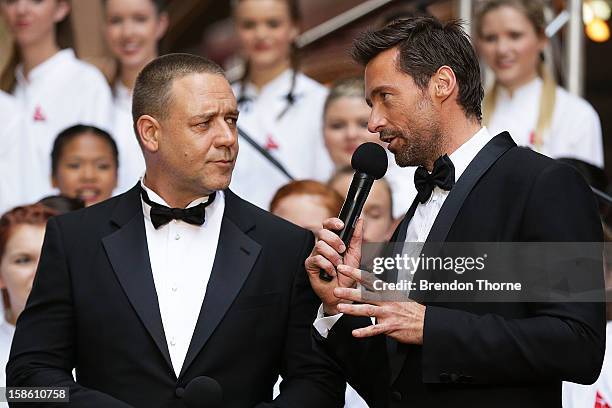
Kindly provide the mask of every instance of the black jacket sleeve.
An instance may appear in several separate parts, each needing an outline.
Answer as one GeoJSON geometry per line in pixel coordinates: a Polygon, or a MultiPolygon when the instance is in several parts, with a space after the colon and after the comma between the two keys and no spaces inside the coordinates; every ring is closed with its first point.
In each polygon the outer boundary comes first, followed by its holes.
{"type": "MultiPolygon", "coordinates": [[[[594,382],[598,377],[602,364],[605,346],[605,304],[601,302],[534,302],[525,304],[527,317],[510,319],[494,314],[477,315],[464,311],[435,306],[427,306],[424,327],[423,356],[423,382],[428,383],[442,382],[441,373],[457,374],[475,384],[525,383],[563,380],[586,384],[594,382]]],[[[534,183],[524,212],[520,240],[526,242],[602,242],[602,232],[595,201],[588,187],[580,175],[569,166],[553,163],[540,173],[534,183]]],[[[603,289],[603,262],[593,267],[576,268],[571,272],[594,284],[595,290],[603,289]]]]}
{"type": "MultiPolygon", "coordinates": [[[[72,300],[71,279],[60,226],[54,217],[48,221],[41,257],[31,292],[24,310],[18,319],[9,359],[6,369],[8,387],[69,387],[70,407],[129,407],[129,405],[101,392],[84,387],[73,380],[72,371],[75,366],[76,341],[75,334],[75,312],[72,300]]],[[[51,407],[56,404],[42,403],[41,407],[51,407]]],[[[18,402],[9,406],[23,406],[18,402]]]]}
{"type": "Polygon", "coordinates": [[[344,400],[345,382],[337,364],[331,359],[313,347],[310,336],[310,329],[320,302],[310,286],[304,262],[314,246],[314,236],[310,233],[305,233],[302,248],[295,260],[295,276],[293,285],[291,307],[283,355],[284,359],[281,370],[282,381],[280,385],[280,395],[270,404],[260,404],[257,408],[270,407],[295,407],[299,406],[308,407],[344,407],[344,400]]]}

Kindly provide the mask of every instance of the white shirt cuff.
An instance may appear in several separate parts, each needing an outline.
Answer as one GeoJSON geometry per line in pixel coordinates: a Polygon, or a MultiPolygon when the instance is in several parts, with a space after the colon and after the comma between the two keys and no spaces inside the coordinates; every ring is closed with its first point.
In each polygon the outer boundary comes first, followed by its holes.
{"type": "Polygon", "coordinates": [[[322,303],[319,308],[317,313],[317,317],[314,322],[313,325],[317,331],[322,337],[326,339],[329,332],[337,321],[342,317],[343,313],[336,314],[336,315],[324,317],[323,307],[322,303]]]}

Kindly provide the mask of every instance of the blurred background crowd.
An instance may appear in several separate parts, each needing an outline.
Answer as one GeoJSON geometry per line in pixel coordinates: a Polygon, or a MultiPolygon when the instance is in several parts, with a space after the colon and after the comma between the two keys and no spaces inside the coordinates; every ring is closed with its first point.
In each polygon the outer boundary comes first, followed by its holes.
{"type": "MultiPolygon", "coordinates": [[[[47,218],[97,203],[132,188],[144,174],[144,161],[132,126],[131,93],[138,73],[149,61],[166,52],[186,52],[204,55],[225,66],[239,105],[240,150],[230,188],[248,201],[315,232],[325,218],[338,215],[352,178],[351,155],[362,142],[379,142],[378,135],[368,130],[369,107],[365,102],[362,69],[350,60],[347,50],[356,33],[413,15],[428,14],[443,20],[461,18],[481,58],[486,95],[483,104],[483,123],[494,135],[507,129],[519,144],[577,167],[599,194],[603,228],[612,236],[607,226],[612,219],[607,200],[610,148],[606,135],[612,133],[612,43],[609,39],[610,0],[442,0],[438,1],[394,0],[168,0],[0,0],[0,214],[0,285],[3,295],[4,321],[0,326],[0,364],[5,364],[16,319],[26,302],[40,253],[47,218]]],[[[366,242],[387,241],[416,195],[413,183],[414,168],[399,168],[390,154],[387,176],[376,182],[363,211],[366,242]]],[[[605,362],[602,377],[594,386],[565,386],[564,404],[568,407],[611,407],[612,399],[612,366],[605,362]]],[[[366,406],[349,389],[347,407],[366,406]]]]}

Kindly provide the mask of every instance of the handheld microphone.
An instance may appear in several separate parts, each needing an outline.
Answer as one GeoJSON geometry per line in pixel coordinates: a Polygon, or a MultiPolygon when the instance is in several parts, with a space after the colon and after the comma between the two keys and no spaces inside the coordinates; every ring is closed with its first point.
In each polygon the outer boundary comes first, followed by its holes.
{"type": "Polygon", "coordinates": [[[205,376],[199,376],[190,381],[185,388],[183,398],[185,405],[190,408],[218,408],[222,407],[222,389],[219,383],[213,378],[205,376]]]}
{"type": "MultiPolygon", "coordinates": [[[[356,223],[360,215],[368,195],[375,180],[382,178],[385,175],[388,165],[387,155],[383,147],[373,142],[367,142],[359,146],[354,153],[351,160],[351,165],[356,172],[353,178],[344,203],[339,214],[338,218],[342,220],[345,225],[338,235],[347,248],[352,237],[356,223]]],[[[330,281],[334,278],[321,269],[319,273],[319,278],[325,281],[330,281]]]]}

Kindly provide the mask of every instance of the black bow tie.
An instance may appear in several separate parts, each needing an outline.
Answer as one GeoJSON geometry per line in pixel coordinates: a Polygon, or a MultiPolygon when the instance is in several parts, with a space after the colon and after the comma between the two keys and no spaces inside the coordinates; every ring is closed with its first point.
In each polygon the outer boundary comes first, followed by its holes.
{"type": "Polygon", "coordinates": [[[181,220],[187,223],[195,225],[203,225],[205,220],[205,208],[214,201],[216,195],[215,191],[211,194],[206,202],[203,202],[195,206],[183,209],[179,208],[171,208],[151,201],[146,191],[141,188],[141,194],[144,202],[151,206],[150,213],[150,217],[155,230],[173,220],[181,220]]]}
{"type": "Polygon", "coordinates": [[[435,161],[433,170],[431,174],[423,167],[419,166],[416,171],[414,177],[414,182],[418,193],[417,198],[423,205],[430,197],[435,186],[447,191],[451,190],[455,183],[455,171],[454,166],[449,157],[445,154],[435,161]]]}

